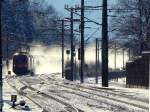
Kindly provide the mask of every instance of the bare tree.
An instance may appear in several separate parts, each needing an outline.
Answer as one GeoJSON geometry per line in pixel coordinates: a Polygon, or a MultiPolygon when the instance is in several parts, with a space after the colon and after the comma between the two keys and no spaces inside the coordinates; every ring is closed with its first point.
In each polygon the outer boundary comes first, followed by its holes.
{"type": "Polygon", "coordinates": [[[37,31],[38,29],[38,34],[36,39],[41,41],[45,44],[50,44],[51,42],[56,43],[54,42],[58,41],[62,39],[59,39],[60,35],[60,30],[59,32],[58,27],[61,25],[59,25],[57,20],[59,19],[58,13],[57,12],[54,8],[53,6],[49,5],[46,1],[42,0],[32,0],[30,5],[30,9],[32,13],[32,15],[34,19],[34,23],[36,26],[37,31]]]}
{"type": "Polygon", "coordinates": [[[116,37],[122,39],[126,39],[126,43],[125,45],[133,49],[135,55],[136,55],[142,52],[140,51],[146,50],[150,50],[150,1],[148,0],[119,0],[116,6],[114,8],[118,10],[115,10],[114,14],[117,15],[114,19],[113,21],[112,28],[117,30],[115,34],[116,34],[116,37]]]}
{"type": "Polygon", "coordinates": [[[39,41],[43,41],[45,43],[49,43],[53,41],[55,42],[57,40],[62,40],[57,38],[60,36],[57,36],[58,34],[57,30],[53,30],[52,32],[51,28],[52,28],[56,29],[56,25],[57,23],[53,20],[56,20],[58,18],[57,13],[53,7],[45,2],[42,1],[44,0],[34,0],[38,2],[34,3],[33,4],[33,0],[7,0],[3,0],[2,3],[1,18],[2,22],[1,20],[2,33],[3,45],[2,50],[3,48],[3,57],[6,57],[7,53],[6,52],[7,45],[9,46],[8,49],[9,57],[21,47],[19,46],[26,47],[25,45],[22,45],[22,42],[29,43],[33,42],[32,41],[37,39],[38,37],[41,38],[39,41]],[[41,28],[45,28],[44,30],[41,28]]]}

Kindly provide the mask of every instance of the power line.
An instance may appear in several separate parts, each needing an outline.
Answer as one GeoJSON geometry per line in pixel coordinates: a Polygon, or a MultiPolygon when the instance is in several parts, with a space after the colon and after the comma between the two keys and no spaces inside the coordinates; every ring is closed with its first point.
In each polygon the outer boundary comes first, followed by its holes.
{"type": "Polygon", "coordinates": [[[88,37],[87,38],[85,41],[87,42],[90,38],[92,38],[95,33],[100,29],[98,28],[88,37]]]}
{"type": "MultiPolygon", "coordinates": [[[[88,20],[88,22],[92,22],[96,24],[101,26],[102,24],[99,23],[94,21],[95,20],[92,20],[84,16],[84,18],[88,20]]],[[[72,12],[75,14],[81,17],[81,14],[76,13],[78,12],[72,12]]],[[[66,8],[65,9],[70,12],[70,10],[66,8]]]]}
{"type": "MultiPolygon", "coordinates": [[[[39,47],[39,45],[34,45],[23,42],[17,41],[18,40],[9,39],[7,40],[13,42],[23,45],[25,45],[33,47],[39,47]]],[[[54,43],[60,46],[62,45],[59,41],[58,43],[54,43]]],[[[4,38],[1,39],[4,40],[6,39],[4,38]]],[[[50,45],[46,45],[44,46],[48,46],[50,45]]],[[[3,41],[3,42],[4,42],[5,41],[3,41]]]]}

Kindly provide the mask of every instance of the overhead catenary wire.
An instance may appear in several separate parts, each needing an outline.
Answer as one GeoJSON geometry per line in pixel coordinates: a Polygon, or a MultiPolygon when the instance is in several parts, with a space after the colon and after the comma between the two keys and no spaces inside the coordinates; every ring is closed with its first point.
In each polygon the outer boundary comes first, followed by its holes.
{"type": "MultiPolygon", "coordinates": [[[[84,18],[88,20],[88,22],[92,22],[96,24],[101,26],[102,24],[99,23],[94,21],[94,20],[88,18],[84,16],[84,18]]],[[[72,12],[75,14],[79,16],[81,16],[81,14],[76,13],[78,12],[72,12]]],[[[65,8],[66,10],[70,12],[70,10],[65,8]]]]}
{"type": "Polygon", "coordinates": [[[86,42],[93,37],[93,36],[99,29],[98,27],[90,36],[89,35],[85,41],[86,41],[86,42]]]}
{"type": "MultiPolygon", "coordinates": [[[[39,47],[39,45],[34,45],[23,42],[15,40],[8,38],[8,41],[14,42],[22,45],[26,45],[32,47],[39,47]]],[[[2,38],[2,40],[5,40],[5,38],[2,38]]],[[[59,44],[62,45],[60,43],[57,43],[58,46],[59,44]]],[[[50,45],[46,45],[44,46],[48,46],[50,45]]]]}

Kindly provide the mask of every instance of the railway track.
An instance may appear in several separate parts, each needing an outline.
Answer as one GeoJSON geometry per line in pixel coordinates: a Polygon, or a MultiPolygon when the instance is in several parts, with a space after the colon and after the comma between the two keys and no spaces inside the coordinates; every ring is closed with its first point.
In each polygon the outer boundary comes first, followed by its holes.
{"type": "MultiPolygon", "coordinates": [[[[34,88],[29,85],[27,87],[27,84],[24,84],[27,82],[20,82],[25,85],[26,85],[25,88],[28,88],[32,90],[33,91],[37,91],[38,94],[41,94],[45,97],[55,100],[58,102],[59,102],[65,105],[66,107],[64,108],[69,109],[69,112],[85,112],[82,110],[74,108],[76,109],[76,111],[72,109],[75,107],[72,107],[69,105],[67,104],[69,103],[64,103],[64,101],[62,102],[63,101],[56,98],[54,99],[54,95],[52,98],[51,95],[48,95],[52,93],[51,92],[48,94],[46,94],[34,88]]],[[[84,95],[78,93],[66,91],[64,92],[68,94],[73,94],[83,97],[87,99],[93,100],[99,102],[102,100],[93,99],[95,98],[90,98],[84,95]]],[[[117,107],[116,105],[105,102],[105,104],[109,105],[113,108],[116,109],[114,108],[118,108],[118,105],[117,107]]],[[[88,104],[86,105],[93,107],[97,105],[95,105],[88,104]]],[[[100,109],[105,107],[98,107],[98,106],[95,108],[100,108],[100,109]]],[[[57,95],[58,96],[64,98],[63,96],[57,95]]],[[[120,107],[119,105],[119,108],[123,108],[124,107],[120,107]]],[[[52,94],[54,92],[53,90],[52,94]]],[[[61,94],[63,94],[62,91],[61,94]]],[[[106,106],[105,108],[107,108],[106,106]]],[[[108,109],[109,111],[109,108],[108,109]]]]}
{"type": "MultiPolygon", "coordinates": [[[[23,96],[27,97],[29,99],[37,105],[42,108],[40,105],[41,104],[39,104],[26,94],[28,94],[29,93],[24,93],[23,90],[29,88],[27,89],[31,89],[29,90],[36,92],[37,94],[41,96],[46,98],[51,99],[59,103],[60,103],[65,106],[65,108],[64,106],[65,111],[64,110],[60,112],[85,112],[84,111],[78,108],[77,108],[70,104],[64,101],[63,100],[56,97],[52,95],[44,93],[45,92],[40,91],[37,89],[32,87],[17,79],[20,83],[24,85],[24,87],[23,88],[25,89],[22,89],[21,87],[21,91],[16,89],[15,86],[14,88],[11,84],[9,85],[13,87],[13,89],[14,89],[20,94],[21,93],[22,94],[23,92],[23,96]]],[[[44,109],[45,112],[50,112],[48,110],[44,109]]]]}
{"type": "MultiPolygon", "coordinates": [[[[88,87],[78,84],[72,83],[71,81],[68,83],[64,82],[65,85],[71,85],[69,86],[75,85],[80,88],[82,88],[95,91],[99,92],[103,92],[116,96],[124,97],[130,99],[131,100],[135,100],[145,103],[149,103],[149,101],[144,99],[138,98],[133,98],[133,96],[130,96],[123,93],[125,92],[122,92],[122,90],[111,88],[98,87],[88,86],[88,87]]],[[[52,81],[56,81],[57,83],[57,80],[53,79],[50,77],[47,78],[50,79],[52,81]]]]}
{"type": "MultiPolygon", "coordinates": [[[[138,98],[133,98],[133,96],[131,96],[124,94],[124,90],[122,93],[122,90],[111,88],[98,87],[88,86],[88,87],[83,85],[72,83],[70,80],[69,83],[64,82],[65,85],[71,85],[69,86],[75,85],[80,88],[82,88],[95,91],[99,92],[103,92],[116,96],[124,97],[130,99],[131,100],[135,100],[145,103],[149,103],[149,101],[144,99],[138,98]]],[[[50,79],[52,81],[58,82],[56,81],[58,80],[53,79],[50,77],[47,78],[50,79]]]]}
{"type": "MultiPolygon", "coordinates": [[[[72,94],[80,96],[85,98],[90,99],[97,102],[102,102],[113,107],[118,107],[118,105],[112,104],[112,103],[101,100],[101,98],[105,100],[118,102],[122,104],[129,105],[131,105],[138,108],[148,111],[149,108],[146,106],[133,103],[129,103],[129,102],[118,99],[116,99],[116,98],[117,94],[115,94],[116,96],[114,97],[106,96],[108,95],[106,88],[102,88],[103,91],[102,91],[98,89],[95,90],[95,88],[93,89],[90,88],[92,87],[85,87],[81,85],[75,84],[65,83],[61,83],[61,84],[57,82],[58,81],[52,78],[49,78],[47,79],[39,77],[41,81],[38,83],[44,84],[51,85],[53,84],[57,86],[63,87],[69,89],[73,90],[71,92],[69,91],[63,91],[68,94],[72,94]],[[107,93],[107,95],[104,95],[98,94],[98,92],[100,93],[102,92],[107,93]],[[88,95],[93,96],[95,96],[98,98],[91,97],[87,97],[88,95]],[[97,93],[96,93],[93,91],[97,91],[97,93]],[[87,95],[85,95],[86,93],[87,95]]],[[[71,106],[73,105],[67,105],[69,104],[63,101],[65,100],[61,100],[55,97],[48,94],[46,94],[40,91],[35,88],[31,87],[31,86],[35,84],[32,84],[28,83],[28,80],[27,82],[19,79],[20,82],[26,86],[33,91],[37,91],[36,92],[44,97],[46,97],[54,100],[61,103],[66,106],[66,110],[67,108],[73,111],[69,111],[71,112],[83,112],[83,111],[79,109],[75,110],[73,109],[75,108],[71,106]]],[[[109,94],[111,94],[110,90],[111,91],[113,91],[113,89],[109,89],[109,94]]],[[[119,108],[124,108],[124,106],[120,106],[119,108]]],[[[87,104],[90,106],[91,106],[91,104],[87,104]]],[[[127,108],[126,105],[125,108],[127,108]]],[[[120,95],[123,96],[125,95],[120,95]]],[[[147,102],[142,102],[145,103],[147,102]]],[[[96,108],[98,107],[97,105],[96,108]]],[[[60,97],[62,97],[61,95],[60,97]]]]}
{"type": "MultiPolygon", "coordinates": [[[[21,93],[20,90],[19,90],[13,85],[9,83],[11,82],[7,81],[7,84],[13,89],[18,93],[16,94],[18,94],[27,98],[28,99],[40,108],[43,109],[41,105],[36,102],[31,98],[25,94],[21,93]]],[[[47,111],[46,109],[45,111],[47,111]]]]}
{"type": "MultiPolygon", "coordinates": [[[[58,86],[59,86],[71,89],[76,91],[80,91],[80,92],[89,94],[94,95],[98,97],[100,97],[114,101],[119,102],[125,104],[132,105],[132,106],[146,110],[149,110],[149,107],[145,105],[148,105],[148,102],[146,101],[139,101],[139,98],[138,100],[130,97],[128,97],[125,95],[119,95],[111,92],[107,92],[105,89],[105,91],[101,90],[93,89],[89,87],[90,88],[79,85],[76,86],[76,87],[73,85],[65,84],[61,84],[57,83],[57,81],[55,81],[55,83],[52,84],[54,84],[58,86]],[[87,90],[91,90],[99,92],[102,92],[106,94],[107,95],[97,94],[93,92],[85,91],[87,90]],[[144,105],[138,105],[140,104],[136,102],[144,103],[142,104],[144,105]],[[118,98],[118,96],[121,97],[123,98],[118,98]],[[112,93],[113,95],[110,97],[110,96],[112,93]],[[126,99],[126,101],[123,100],[126,99]],[[131,102],[132,99],[132,104],[131,102]]],[[[50,80],[48,81],[44,79],[41,78],[41,80],[44,80],[42,81],[48,84],[51,84],[52,82],[52,80],[54,81],[54,79],[50,80]]],[[[71,93],[78,95],[79,95],[83,97],[86,97],[80,94],[78,94],[74,92],[71,93]]]]}
{"type": "MultiPolygon", "coordinates": [[[[101,89],[101,87],[93,87],[95,88],[91,87],[89,88],[91,89],[98,92],[105,92],[109,94],[113,94],[112,95],[121,97],[126,98],[131,100],[129,101],[133,100],[134,101],[138,101],[143,103],[147,103],[148,105],[149,102],[146,98],[144,99],[133,96],[134,95],[138,94],[137,93],[129,92],[117,89],[115,90],[110,90],[112,91],[108,90],[101,89]],[[128,94],[133,94],[131,95],[126,95],[128,94]]],[[[86,88],[86,87],[85,86],[85,88],[86,88]]],[[[88,88],[87,87],[87,89],[88,89],[88,88]]]]}
{"type": "Polygon", "coordinates": [[[100,91],[106,92],[111,94],[120,96],[121,97],[125,97],[129,99],[137,100],[145,103],[149,103],[149,101],[145,99],[137,98],[133,98],[133,96],[126,95],[125,93],[129,93],[118,89],[117,90],[115,89],[110,90],[108,89],[107,91],[107,88],[99,87],[94,87],[90,86],[90,88],[94,90],[99,92],[100,91]],[[116,93],[115,94],[115,92],[116,92],[116,93]]]}

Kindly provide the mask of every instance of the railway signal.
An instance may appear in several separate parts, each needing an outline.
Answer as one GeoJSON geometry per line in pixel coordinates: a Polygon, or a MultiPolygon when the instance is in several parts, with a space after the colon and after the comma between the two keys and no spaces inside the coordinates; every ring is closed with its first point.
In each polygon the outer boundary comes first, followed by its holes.
{"type": "Polygon", "coordinates": [[[13,108],[17,105],[15,103],[17,100],[17,95],[11,95],[12,108],[13,108]]]}

